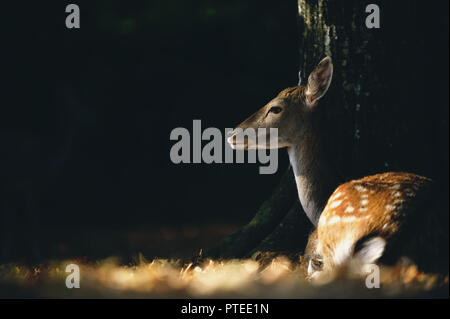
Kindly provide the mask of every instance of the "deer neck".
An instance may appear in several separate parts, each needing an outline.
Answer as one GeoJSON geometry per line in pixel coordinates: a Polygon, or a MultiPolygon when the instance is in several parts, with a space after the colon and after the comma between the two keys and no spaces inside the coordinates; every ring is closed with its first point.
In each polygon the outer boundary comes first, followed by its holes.
{"type": "Polygon", "coordinates": [[[338,176],[337,172],[328,161],[328,158],[321,148],[320,138],[317,136],[308,136],[293,144],[288,150],[289,158],[295,177],[300,202],[306,214],[312,223],[316,226],[329,197],[338,185],[338,176]]]}

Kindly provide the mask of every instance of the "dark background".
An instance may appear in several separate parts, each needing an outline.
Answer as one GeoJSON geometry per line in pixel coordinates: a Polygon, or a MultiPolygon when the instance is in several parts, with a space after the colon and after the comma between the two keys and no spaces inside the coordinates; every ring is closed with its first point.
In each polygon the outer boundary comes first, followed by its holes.
{"type": "MultiPolygon", "coordinates": [[[[172,254],[177,248],[168,244],[168,240],[204,237],[192,247],[209,245],[251,218],[263,200],[269,196],[288,165],[287,155],[281,150],[278,174],[259,176],[257,164],[173,164],[169,158],[171,130],[182,125],[192,132],[192,119],[201,119],[203,128],[212,126],[223,130],[237,124],[276,95],[282,89],[296,84],[299,65],[299,38],[296,1],[109,1],[76,1],[81,10],[81,29],[65,29],[65,7],[69,2],[26,2],[1,11],[6,40],[3,50],[6,54],[3,90],[5,94],[1,108],[1,161],[3,226],[7,228],[11,215],[26,216],[30,208],[38,220],[40,242],[44,254],[56,258],[78,255],[101,256],[118,253],[143,251],[149,255],[172,254]],[[210,228],[210,236],[202,233],[210,228]]],[[[400,149],[390,151],[388,129],[383,137],[368,144],[383,150],[375,158],[368,152],[360,152],[356,161],[346,163],[349,179],[368,171],[407,170],[435,178],[446,188],[448,181],[448,2],[440,1],[427,3],[420,16],[409,16],[406,9],[413,2],[403,1],[384,16],[382,28],[375,36],[386,37],[386,51],[390,41],[408,41],[401,54],[410,53],[403,61],[410,64],[411,76],[401,74],[402,89],[410,86],[412,90],[391,90],[385,97],[386,106],[390,103],[389,93],[405,96],[409,109],[396,110],[398,118],[405,118],[403,135],[394,139],[400,149]],[[418,41],[411,46],[411,38],[418,41]]],[[[25,249],[20,240],[35,239],[33,230],[19,226],[15,233],[20,235],[13,245],[14,255],[20,256],[25,249]]],[[[366,125],[382,131],[383,114],[376,115],[377,122],[366,125]]],[[[373,64],[400,63],[375,59],[373,64]]],[[[351,69],[368,77],[363,70],[351,69]]],[[[22,225],[21,219],[15,219],[14,224],[22,225]]],[[[363,20],[358,28],[365,28],[363,20]]],[[[340,88],[337,84],[329,90],[340,88]]]]}

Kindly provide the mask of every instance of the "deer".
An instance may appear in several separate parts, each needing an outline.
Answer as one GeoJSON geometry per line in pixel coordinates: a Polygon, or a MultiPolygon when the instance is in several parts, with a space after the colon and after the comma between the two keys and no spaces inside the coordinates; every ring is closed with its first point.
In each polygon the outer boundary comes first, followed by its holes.
{"type": "Polygon", "coordinates": [[[425,267],[436,264],[437,256],[445,260],[444,269],[448,270],[448,239],[448,221],[448,211],[437,213],[440,207],[437,201],[431,195],[435,194],[436,185],[431,179],[416,174],[400,172],[389,172],[368,176],[340,184],[339,172],[333,163],[332,156],[328,156],[322,132],[327,131],[327,124],[322,115],[331,107],[330,102],[323,99],[330,86],[333,74],[333,65],[331,57],[325,57],[309,75],[306,85],[299,85],[284,89],[272,100],[232,130],[227,140],[231,147],[238,150],[266,149],[274,145],[278,148],[286,148],[294,174],[301,206],[315,228],[309,238],[303,258],[307,264],[307,278],[318,281],[325,278],[331,278],[336,269],[351,264],[362,273],[366,265],[382,261],[390,264],[403,257],[407,257],[417,263],[422,263],[425,267]],[[264,136],[245,136],[245,129],[267,128],[261,131],[264,136]],[[277,143],[268,143],[271,139],[269,128],[277,128],[277,143]]]}

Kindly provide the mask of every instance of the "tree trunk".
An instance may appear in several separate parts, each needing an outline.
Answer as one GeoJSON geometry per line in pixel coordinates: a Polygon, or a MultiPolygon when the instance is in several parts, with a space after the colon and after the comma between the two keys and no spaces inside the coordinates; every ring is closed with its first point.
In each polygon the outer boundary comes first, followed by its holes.
{"type": "MultiPolygon", "coordinates": [[[[435,179],[448,190],[448,5],[445,1],[428,5],[412,2],[379,0],[375,2],[380,8],[381,24],[379,29],[366,28],[366,3],[358,0],[298,0],[298,26],[300,67],[302,82],[306,83],[308,75],[322,58],[329,55],[334,61],[333,81],[325,98],[332,102],[325,111],[329,120],[328,147],[344,181],[386,171],[407,171],[424,175],[435,179]]],[[[235,257],[249,256],[257,250],[281,251],[285,250],[302,251],[311,227],[297,199],[291,169],[283,178],[270,199],[264,202],[252,221],[241,230],[225,239],[210,251],[210,256],[235,257]]]]}

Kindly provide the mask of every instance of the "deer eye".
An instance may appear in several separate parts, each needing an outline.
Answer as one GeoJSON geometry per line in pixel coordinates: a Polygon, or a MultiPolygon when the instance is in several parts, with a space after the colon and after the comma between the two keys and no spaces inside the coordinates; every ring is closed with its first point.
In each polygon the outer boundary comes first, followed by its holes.
{"type": "Polygon", "coordinates": [[[314,270],[321,270],[323,267],[323,263],[320,259],[314,258],[312,258],[311,261],[311,265],[314,270]]]}
{"type": "Polygon", "coordinates": [[[282,110],[282,108],[277,106],[274,106],[270,108],[269,112],[271,112],[275,114],[277,114],[281,112],[282,110]]]}

